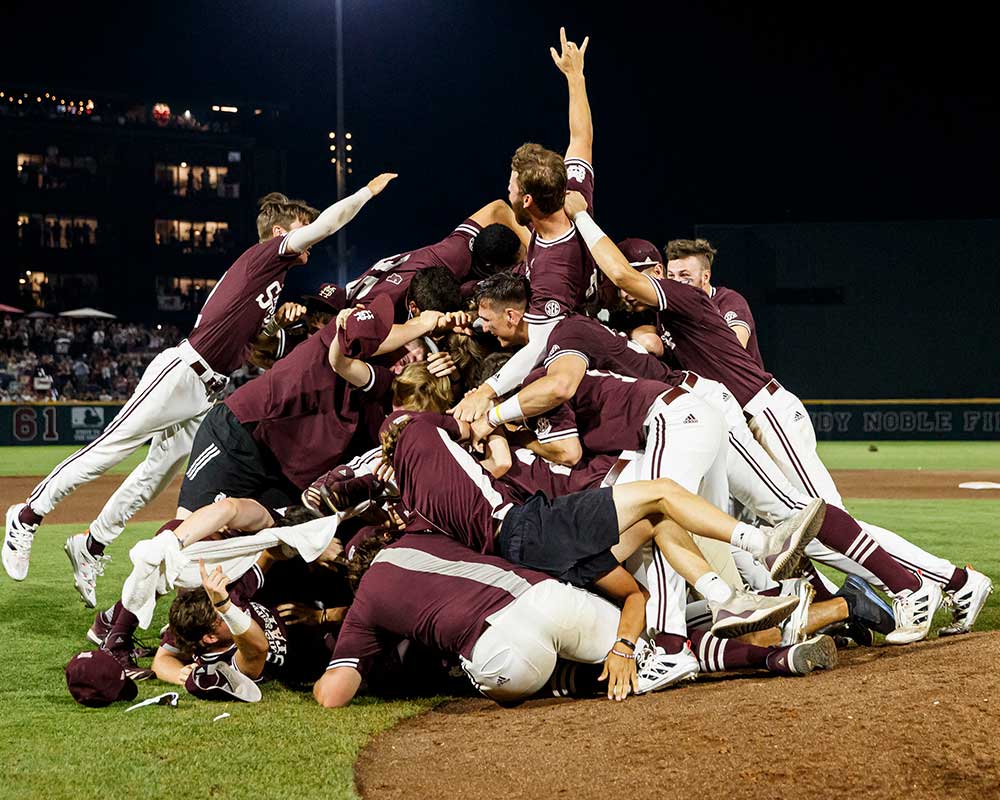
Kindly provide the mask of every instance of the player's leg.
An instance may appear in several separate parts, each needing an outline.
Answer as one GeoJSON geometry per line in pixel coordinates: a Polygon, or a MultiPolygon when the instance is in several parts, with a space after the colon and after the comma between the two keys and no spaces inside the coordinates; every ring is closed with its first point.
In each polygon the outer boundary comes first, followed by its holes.
{"type": "Polygon", "coordinates": [[[154,434],[147,456],[129,475],[108,500],[99,515],[90,525],[87,532],[68,537],[65,549],[73,567],[76,587],[86,605],[93,608],[96,604],[96,579],[103,573],[105,548],[118,537],[129,520],[168,485],[189,456],[194,436],[203,414],[193,419],[154,434]]]}
{"type": "Polygon", "coordinates": [[[135,392],[100,436],[59,464],[33,491],[25,503],[8,508],[5,540],[2,552],[4,566],[12,578],[23,581],[27,574],[33,535],[44,516],[77,487],[98,477],[136,450],[156,432],[204,412],[208,404],[204,386],[172,348],[157,356],[144,373],[135,392]]]}

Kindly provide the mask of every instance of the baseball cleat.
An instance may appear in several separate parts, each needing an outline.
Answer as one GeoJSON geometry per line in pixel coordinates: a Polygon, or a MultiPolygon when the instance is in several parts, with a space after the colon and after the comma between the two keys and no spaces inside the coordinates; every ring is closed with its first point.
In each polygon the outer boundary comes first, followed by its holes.
{"type": "Polygon", "coordinates": [[[25,502],[10,506],[6,513],[6,525],[5,534],[2,550],[2,563],[7,573],[13,580],[22,581],[27,577],[29,566],[31,548],[34,534],[38,528],[38,524],[27,524],[21,521],[19,517],[20,513],[28,506],[25,502]]]}
{"type": "Polygon", "coordinates": [[[953,592],[948,593],[946,601],[952,608],[953,619],[951,624],[942,628],[938,632],[939,636],[950,636],[970,632],[977,618],[993,589],[993,585],[989,577],[967,565],[968,578],[965,584],[953,592]]]}
{"type": "Polygon", "coordinates": [[[663,647],[653,644],[637,654],[638,688],[635,694],[643,694],[661,689],[683,680],[694,679],[699,672],[699,663],[692,651],[689,644],[685,644],[680,652],[668,655],[663,647]]]}
{"type": "Polygon", "coordinates": [[[897,645],[912,643],[925,638],[929,633],[934,614],[942,602],[942,590],[939,584],[920,575],[921,584],[918,589],[902,593],[894,600],[893,607],[897,627],[886,635],[886,643],[897,645]]]}
{"type": "Polygon", "coordinates": [[[110,561],[110,556],[93,556],[86,547],[87,533],[82,533],[69,537],[66,541],[64,550],[73,568],[76,588],[86,606],[93,609],[96,605],[96,582],[98,577],[103,575],[106,563],[110,561]]]}
{"type": "Polygon", "coordinates": [[[805,675],[816,669],[827,669],[836,666],[838,662],[837,648],[833,639],[825,635],[818,635],[793,645],[774,649],[766,658],[766,666],[769,671],[779,674],[793,676],[805,675]]]}
{"type": "MultiPolygon", "coordinates": [[[[848,627],[852,629],[863,627],[867,630],[887,634],[896,629],[896,621],[891,607],[875,591],[866,581],[856,575],[849,575],[835,596],[843,598],[847,603],[850,616],[848,627]]],[[[862,644],[852,633],[848,632],[849,636],[862,644]]]]}
{"type": "Polygon", "coordinates": [[[707,602],[713,614],[712,634],[719,638],[734,638],[754,631],[763,630],[774,627],[792,614],[799,603],[798,597],[792,596],[770,597],[752,594],[740,589],[734,591],[728,600],[723,603],[707,602]]]}
{"type": "Polygon", "coordinates": [[[110,654],[124,669],[126,676],[137,682],[153,677],[155,674],[153,670],[139,666],[135,660],[136,652],[132,636],[128,634],[116,634],[115,637],[107,636],[101,647],[102,650],[110,654]]]}
{"type": "Polygon", "coordinates": [[[777,580],[792,577],[799,571],[799,565],[804,549],[816,536],[822,526],[825,515],[825,502],[819,498],[814,498],[807,506],[771,530],[768,538],[767,549],[761,560],[768,569],[773,580],[777,580]]]}
{"type": "Polygon", "coordinates": [[[798,598],[798,604],[790,616],[778,626],[781,633],[781,646],[787,646],[803,642],[807,637],[806,629],[809,611],[816,591],[807,578],[796,579],[793,591],[787,594],[798,598]]]}

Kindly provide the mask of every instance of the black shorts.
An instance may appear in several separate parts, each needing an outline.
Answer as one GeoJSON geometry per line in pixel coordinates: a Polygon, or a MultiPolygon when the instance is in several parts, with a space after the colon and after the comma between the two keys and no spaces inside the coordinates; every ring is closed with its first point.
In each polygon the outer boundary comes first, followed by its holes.
{"type": "Polygon", "coordinates": [[[620,564],[611,553],[611,548],[618,543],[620,537],[617,513],[613,500],[611,487],[578,492],[551,500],[541,493],[534,495],[522,506],[512,508],[503,520],[499,543],[500,555],[512,562],[542,572],[579,587],[587,587],[620,564]]]}
{"type": "Polygon", "coordinates": [[[209,505],[221,496],[239,498],[252,498],[270,509],[286,507],[300,502],[298,489],[283,475],[273,454],[254,440],[248,427],[241,423],[225,403],[219,403],[210,410],[198,429],[180,491],[178,505],[190,511],[209,505]]]}

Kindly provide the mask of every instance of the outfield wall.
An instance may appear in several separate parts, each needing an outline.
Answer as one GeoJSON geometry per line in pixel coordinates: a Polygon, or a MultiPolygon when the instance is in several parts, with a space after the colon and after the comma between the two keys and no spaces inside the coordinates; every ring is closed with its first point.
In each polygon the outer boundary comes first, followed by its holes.
{"type": "MultiPolygon", "coordinates": [[[[804,400],[819,440],[1000,440],[1000,398],[972,398],[954,400],[804,400]]],[[[101,434],[122,407],[122,403],[78,403],[21,404],[0,403],[0,446],[13,445],[86,444],[101,434]]]]}

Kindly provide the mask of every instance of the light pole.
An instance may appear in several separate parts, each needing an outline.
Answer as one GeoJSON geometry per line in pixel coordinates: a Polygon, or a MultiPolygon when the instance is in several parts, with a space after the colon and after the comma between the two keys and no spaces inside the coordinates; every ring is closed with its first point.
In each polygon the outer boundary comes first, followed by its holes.
{"type": "MultiPolygon", "coordinates": [[[[344,99],[343,34],[343,15],[342,0],[334,0],[335,22],[336,74],[336,126],[338,150],[336,162],[336,188],[338,201],[346,197],[346,152],[343,148],[345,142],[344,99]]],[[[343,287],[347,280],[347,245],[346,226],[337,233],[337,256],[338,260],[337,283],[343,287]]]]}

